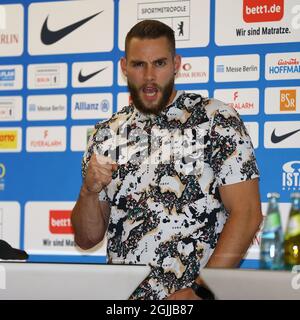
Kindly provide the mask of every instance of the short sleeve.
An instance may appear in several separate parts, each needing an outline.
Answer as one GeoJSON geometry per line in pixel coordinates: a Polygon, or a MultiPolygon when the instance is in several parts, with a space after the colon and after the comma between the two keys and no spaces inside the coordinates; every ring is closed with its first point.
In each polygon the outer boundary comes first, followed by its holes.
{"type": "Polygon", "coordinates": [[[259,172],[251,139],[243,122],[235,109],[223,104],[215,113],[214,113],[210,132],[211,142],[211,163],[216,179],[218,185],[224,185],[231,184],[253,179],[259,177],[259,172]]]}

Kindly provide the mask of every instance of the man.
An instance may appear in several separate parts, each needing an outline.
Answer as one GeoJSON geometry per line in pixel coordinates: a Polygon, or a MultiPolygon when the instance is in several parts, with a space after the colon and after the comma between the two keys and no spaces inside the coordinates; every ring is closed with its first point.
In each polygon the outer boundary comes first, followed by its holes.
{"type": "Polygon", "coordinates": [[[235,110],[219,101],[207,99],[199,95],[177,92],[174,87],[174,78],[180,67],[181,58],[175,52],[175,42],[173,30],[161,22],[146,20],[135,25],[127,35],[125,43],[125,57],[121,59],[121,68],[127,79],[132,102],[107,121],[97,124],[83,159],[83,182],[77,202],[71,215],[77,244],[84,249],[92,248],[107,235],[107,254],[110,263],[150,264],[151,273],[132,294],[131,299],[189,299],[212,298],[199,276],[202,267],[236,267],[246,252],[261,222],[261,216],[258,186],[258,172],[250,139],[242,122],[235,110]],[[191,150],[191,155],[187,154],[186,150],[191,150]]]}

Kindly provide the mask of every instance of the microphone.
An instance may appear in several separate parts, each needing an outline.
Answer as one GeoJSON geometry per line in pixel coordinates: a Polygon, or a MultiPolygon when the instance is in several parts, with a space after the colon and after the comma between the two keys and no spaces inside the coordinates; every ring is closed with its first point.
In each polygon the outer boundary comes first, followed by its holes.
{"type": "Polygon", "coordinates": [[[0,259],[7,260],[25,260],[29,257],[27,253],[23,250],[18,249],[11,247],[12,246],[5,241],[0,239],[0,259]]]}

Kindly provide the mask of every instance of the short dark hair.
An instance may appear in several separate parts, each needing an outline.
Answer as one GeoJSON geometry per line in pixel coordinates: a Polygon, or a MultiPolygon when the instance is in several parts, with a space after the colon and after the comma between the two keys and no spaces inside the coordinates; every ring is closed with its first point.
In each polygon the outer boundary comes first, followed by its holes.
{"type": "Polygon", "coordinates": [[[125,41],[125,55],[127,54],[130,42],[132,38],[145,39],[156,39],[162,37],[166,37],[169,43],[171,52],[174,57],[175,55],[175,38],[173,29],[167,25],[159,21],[155,20],[143,20],[133,26],[127,34],[125,41]]]}

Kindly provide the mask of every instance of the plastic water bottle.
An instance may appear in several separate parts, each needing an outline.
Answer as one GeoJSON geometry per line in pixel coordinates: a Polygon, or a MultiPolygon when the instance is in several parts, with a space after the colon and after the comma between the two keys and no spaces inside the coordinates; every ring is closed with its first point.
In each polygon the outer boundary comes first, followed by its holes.
{"type": "Polygon", "coordinates": [[[285,264],[287,269],[291,269],[295,265],[300,265],[300,193],[296,192],[291,194],[291,207],[288,221],[287,228],[285,235],[284,248],[284,256],[285,264]]]}
{"type": "Polygon", "coordinates": [[[281,221],[281,217],[278,205],[278,200],[280,196],[278,193],[268,193],[268,205],[267,214],[264,221],[261,237],[260,252],[260,269],[269,269],[276,270],[283,269],[284,265],[283,258],[283,234],[281,221]]]}

